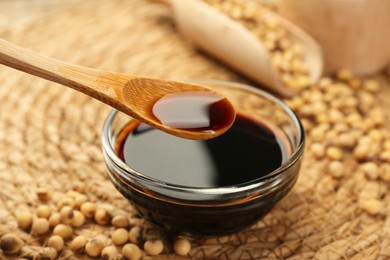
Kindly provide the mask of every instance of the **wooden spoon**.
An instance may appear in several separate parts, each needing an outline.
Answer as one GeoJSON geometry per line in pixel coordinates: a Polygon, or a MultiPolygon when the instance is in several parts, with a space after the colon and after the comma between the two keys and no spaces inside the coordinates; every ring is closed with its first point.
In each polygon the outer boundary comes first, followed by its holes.
{"type": "Polygon", "coordinates": [[[0,39],[0,63],[36,76],[67,86],[103,102],[131,116],[136,119],[175,136],[190,139],[204,140],[216,137],[228,130],[235,120],[235,112],[233,106],[224,96],[209,88],[201,85],[135,76],[112,72],[101,71],[67,63],[35,53],[0,39]],[[181,119],[183,124],[171,126],[167,123],[163,124],[157,115],[164,114],[166,106],[169,111],[184,111],[176,121],[181,119]],[[209,125],[186,126],[186,122],[196,121],[201,111],[203,117],[209,117],[209,125]],[[185,94],[183,98],[190,102],[175,102],[176,99],[180,100],[180,94],[185,94]],[[156,112],[154,104],[160,104],[156,112]],[[167,97],[169,102],[163,102],[167,97]],[[174,99],[170,98],[173,94],[174,99]],[[207,112],[212,113],[210,116],[207,112]]]}

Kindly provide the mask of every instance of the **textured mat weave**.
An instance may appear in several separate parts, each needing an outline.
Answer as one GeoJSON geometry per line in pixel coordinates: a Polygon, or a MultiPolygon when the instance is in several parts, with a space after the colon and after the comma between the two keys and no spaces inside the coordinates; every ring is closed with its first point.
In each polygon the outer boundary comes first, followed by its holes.
{"type": "MultiPolygon", "coordinates": [[[[83,183],[90,199],[111,210],[119,212],[133,212],[131,206],[113,187],[105,175],[99,134],[104,120],[111,108],[74,91],[46,81],[0,66],[0,235],[9,232],[16,232],[30,245],[44,245],[46,237],[31,236],[17,228],[15,214],[22,210],[34,211],[41,203],[35,194],[39,188],[49,189],[53,201],[75,187],[83,183]]],[[[0,22],[0,37],[27,48],[70,62],[99,69],[166,78],[206,78],[245,81],[226,67],[197,50],[176,32],[170,9],[162,4],[139,0],[121,0],[99,1],[73,1],[57,11],[45,12],[26,22],[0,22]]],[[[388,184],[376,180],[383,206],[383,213],[372,216],[364,212],[359,205],[356,184],[365,180],[351,175],[345,179],[333,179],[321,171],[324,161],[315,161],[311,154],[307,152],[300,178],[295,188],[267,217],[250,229],[227,237],[195,240],[190,254],[193,258],[240,259],[279,258],[300,259],[390,259],[390,216],[388,184]]],[[[75,232],[91,237],[104,234],[109,238],[112,227],[103,227],[90,223],[75,232]]],[[[61,259],[79,259],[68,248],[59,253],[61,259]]],[[[384,97],[389,97],[388,87],[382,96],[383,108],[390,112],[389,105],[384,97]]],[[[176,258],[168,243],[163,255],[170,259],[176,258]]],[[[0,259],[7,257],[0,253],[0,259]]]]}

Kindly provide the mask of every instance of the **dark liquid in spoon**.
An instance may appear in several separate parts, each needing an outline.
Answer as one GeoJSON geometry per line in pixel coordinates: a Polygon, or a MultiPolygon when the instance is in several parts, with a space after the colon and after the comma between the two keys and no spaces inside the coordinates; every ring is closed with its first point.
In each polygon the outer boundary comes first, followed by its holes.
{"type": "Polygon", "coordinates": [[[235,113],[233,106],[228,100],[221,95],[203,92],[182,92],[178,93],[174,93],[164,96],[155,103],[152,110],[154,116],[164,125],[175,128],[182,129],[200,131],[213,131],[230,126],[234,119],[235,113]]]}

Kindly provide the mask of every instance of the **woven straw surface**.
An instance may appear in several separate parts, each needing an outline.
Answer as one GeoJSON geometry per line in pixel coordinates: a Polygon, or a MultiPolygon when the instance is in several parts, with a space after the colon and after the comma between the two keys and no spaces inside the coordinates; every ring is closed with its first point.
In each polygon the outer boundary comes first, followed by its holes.
{"type": "MultiPolygon", "coordinates": [[[[86,192],[90,199],[111,210],[131,213],[133,210],[127,201],[115,190],[106,176],[101,152],[100,133],[104,119],[110,110],[107,106],[72,90],[1,66],[0,75],[0,235],[9,232],[16,232],[30,245],[45,245],[45,236],[32,236],[16,227],[15,215],[22,210],[34,211],[41,203],[35,194],[39,188],[48,188],[52,198],[58,197],[82,183],[86,185],[86,192]]],[[[0,37],[22,46],[59,59],[99,69],[166,78],[207,78],[243,81],[241,77],[206,55],[198,51],[176,32],[170,9],[162,4],[140,0],[88,1],[33,1],[0,1],[0,37]],[[6,9],[14,10],[18,16],[6,9]]],[[[359,190],[356,186],[362,179],[356,179],[353,174],[340,180],[331,179],[321,171],[323,162],[316,162],[308,151],[306,156],[298,183],[287,197],[273,209],[269,215],[250,229],[227,237],[195,240],[190,254],[192,258],[243,259],[258,259],[262,257],[270,259],[390,259],[390,225],[389,190],[383,185],[380,197],[383,202],[383,213],[372,217],[361,209],[358,202],[359,190]]],[[[103,227],[90,223],[75,232],[92,237],[112,232],[112,227],[103,227]]],[[[66,249],[60,253],[60,259],[79,259],[70,250],[66,249]]],[[[170,259],[176,258],[168,243],[163,255],[170,259]]],[[[382,98],[383,106],[390,112],[388,103],[382,98]]],[[[389,95],[388,89],[384,89],[384,96],[389,95]]],[[[7,257],[0,252],[0,259],[7,257]]]]}

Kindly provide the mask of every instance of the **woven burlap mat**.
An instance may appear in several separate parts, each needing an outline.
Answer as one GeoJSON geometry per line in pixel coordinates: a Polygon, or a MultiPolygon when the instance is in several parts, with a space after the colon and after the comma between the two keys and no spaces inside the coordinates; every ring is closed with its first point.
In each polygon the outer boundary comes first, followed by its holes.
{"type": "MultiPolygon", "coordinates": [[[[73,90],[0,66],[0,235],[9,232],[17,232],[29,245],[44,245],[45,238],[33,236],[17,228],[15,216],[18,211],[27,210],[33,212],[42,202],[37,198],[36,191],[41,188],[49,189],[51,197],[60,196],[83,182],[90,200],[117,211],[132,212],[131,206],[113,187],[106,176],[102,157],[100,135],[103,122],[111,108],[73,90]]],[[[33,1],[29,11],[29,1],[14,1],[23,16],[14,16],[5,9],[12,7],[12,1],[0,1],[1,16],[0,37],[22,46],[59,59],[99,69],[166,78],[208,78],[241,81],[245,80],[223,65],[197,50],[177,33],[173,22],[171,9],[159,3],[139,0],[53,1],[50,5],[44,1],[33,1]]],[[[335,179],[328,185],[330,178],[321,173],[321,163],[313,160],[308,152],[304,161],[299,181],[290,194],[272,210],[270,214],[250,229],[227,237],[195,240],[190,254],[192,258],[239,259],[254,259],[266,254],[269,259],[279,258],[304,259],[390,259],[390,212],[388,208],[389,191],[385,190],[382,195],[384,214],[371,216],[362,211],[358,203],[357,194],[351,191],[355,181],[353,177],[340,183],[335,179]]],[[[76,232],[92,236],[107,233],[113,229],[90,224],[76,232]]],[[[79,259],[66,249],[60,253],[59,259],[79,259]]],[[[163,257],[176,259],[168,245],[163,257]]],[[[10,257],[0,254],[0,259],[10,257]]]]}

